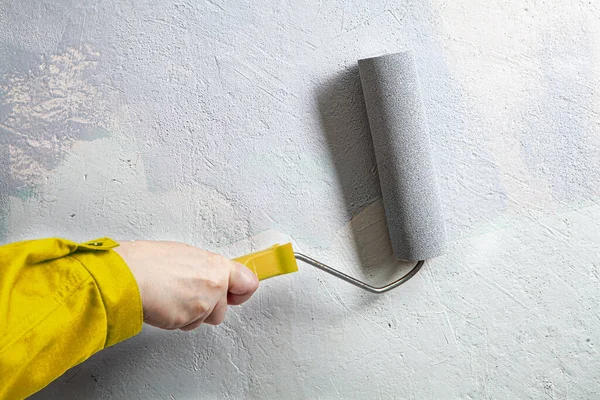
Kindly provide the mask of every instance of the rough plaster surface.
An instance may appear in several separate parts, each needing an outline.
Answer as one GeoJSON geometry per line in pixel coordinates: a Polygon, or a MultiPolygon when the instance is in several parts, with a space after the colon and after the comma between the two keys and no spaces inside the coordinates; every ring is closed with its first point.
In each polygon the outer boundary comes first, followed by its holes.
{"type": "Polygon", "coordinates": [[[383,296],[370,295],[303,265],[298,273],[265,282],[251,303],[232,310],[223,326],[203,328],[192,334],[145,329],[142,334],[93,357],[35,396],[40,399],[111,398],[516,398],[591,399],[600,393],[600,268],[600,155],[599,151],[600,25],[597,2],[509,1],[500,2],[386,1],[311,2],[3,0],[0,4],[0,235],[3,242],[52,235],[84,240],[98,236],[180,240],[233,256],[287,239],[307,253],[367,279],[385,280],[400,272],[391,257],[356,59],[414,48],[438,171],[449,242],[448,253],[430,262],[407,286],[383,296]]]}

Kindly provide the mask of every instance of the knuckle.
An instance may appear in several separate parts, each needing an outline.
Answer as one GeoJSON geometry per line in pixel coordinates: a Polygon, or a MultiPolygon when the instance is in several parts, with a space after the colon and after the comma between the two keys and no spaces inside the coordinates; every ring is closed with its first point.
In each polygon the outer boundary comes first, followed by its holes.
{"type": "Polygon", "coordinates": [[[177,329],[184,326],[188,324],[189,320],[183,317],[184,316],[180,316],[176,318],[175,318],[171,327],[171,330],[177,329]]]}
{"type": "Polygon", "coordinates": [[[223,290],[227,288],[227,286],[223,279],[214,278],[210,278],[205,281],[205,285],[210,289],[223,290]]]}
{"type": "Polygon", "coordinates": [[[217,254],[213,253],[210,253],[207,258],[208,262],[212,265],[221,265],[223,262],[223,257],[217,254]]]}
{"type": "Polygon", "coordinates": [[[193,311],[196,317],[204,315],[210,311],[210,309],[207,303],[200,301],[199,301],[193,306],[193,311]]]}

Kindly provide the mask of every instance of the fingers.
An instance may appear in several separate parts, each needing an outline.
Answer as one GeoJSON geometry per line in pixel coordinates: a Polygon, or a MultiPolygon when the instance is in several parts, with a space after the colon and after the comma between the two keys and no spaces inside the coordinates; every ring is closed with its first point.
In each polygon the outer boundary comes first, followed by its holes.
{"type": "Polygon", "coordinates": [[[224,321],[225,316],[227,309],[227,298],[224,294],[221,299],[217,303],[211,311],[207,313],[204,313],[195,320],[187,325],[180,328],[180,330],[185,331],[190,331],[197,328],[204,323],[212,325],[218,325],[224,321]]]}
{"type": "Polygon", "coordinates": [[[212,312],[203,322],[212,325],[217,325],[223,322],[227,308],[227,300],[225,295],[216,305],[212,312]]]}
{"type": "Polygon", "coordinates": [[[245,302],[252,296],[251,294],[245,295],[237,295],[230,293],[228,293],[227,297],[227,301],[228,305],[239,305],[245,302]]]}
{"type": "Polygon", "coordinates": [[[204,321],[203,319],[199,319],[183,327],[179,328],[182,331],[190,331],[195,329],[199,327],[204,321]]]}
{"type": "Polygon", "coordinates": [[[180,328],[183,331],[190,331],[197,328],[204,323],[212,325],[217,325],[223,322],[227,309],[228,304],[233,305],[238,305],[248,300],[254,293],[257,289],[259,284],[258,279],[254,273],[246,267],[238,263],[228,261],[229,274],[228,278],[224,277],[226,283],[224,287],[218,284],[219,280],[215,281],[207,287],[208,291],[204,293],[204,299],[217,299],[212,308],[206,307],[207,303],[202,303],[202,307],[196,307],[196,312],[191,317],[192,322],[180,328]]]}

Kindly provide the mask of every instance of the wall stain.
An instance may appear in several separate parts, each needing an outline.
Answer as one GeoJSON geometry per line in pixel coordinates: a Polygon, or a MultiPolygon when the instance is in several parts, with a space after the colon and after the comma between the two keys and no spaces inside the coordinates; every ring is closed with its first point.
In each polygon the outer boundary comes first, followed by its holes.
{"type": "MultiPolygon", "coordinates": [[[[104,112],[106,100],[102,92],[91,80],[101,55],[86,44],[78,48],[66,48],[62,53],[40,56],[37,65],[20,66],[0,78],[0,171],[0,239],[5,238],[8,220],[8,196],[18,197],[25,200],[34,195],[36,187],[42,185],[70,151],[77,140],[88,141],[108,136],[106,112],[104,112]]],[[[8,60],[17,65],[22,54],[14,53],[8,60]]]]}

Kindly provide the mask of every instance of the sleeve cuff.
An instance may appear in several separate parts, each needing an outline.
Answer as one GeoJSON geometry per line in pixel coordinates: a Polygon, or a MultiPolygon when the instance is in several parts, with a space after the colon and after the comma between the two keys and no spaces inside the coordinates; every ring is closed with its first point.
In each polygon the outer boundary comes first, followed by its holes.
{"type": "Polygon", "coordinates": [[[95,280],[103,301],[107,316],[107,334],[105,348],[136,335],[141,331],[143,323],[143,311],[141,298],[138,286],[132,273],[127,265],[117,252],[110,248],[117,246],[116,242],[111,241],[115,246],[109,246],[91,247],[86,244],[78,246],[78,250],[69,256],[76,259],[85,267],[95,280]]]}

